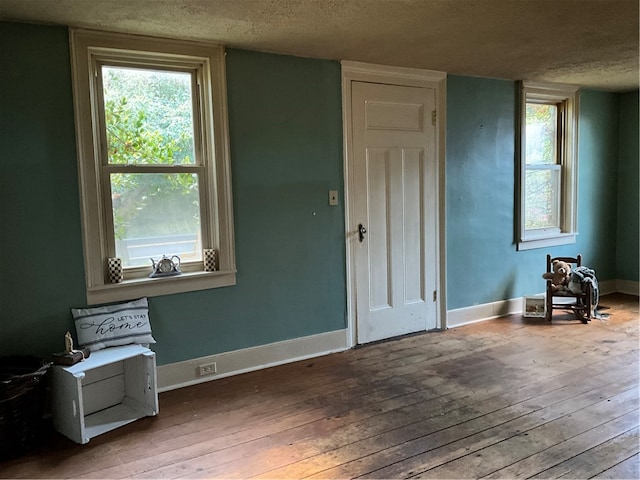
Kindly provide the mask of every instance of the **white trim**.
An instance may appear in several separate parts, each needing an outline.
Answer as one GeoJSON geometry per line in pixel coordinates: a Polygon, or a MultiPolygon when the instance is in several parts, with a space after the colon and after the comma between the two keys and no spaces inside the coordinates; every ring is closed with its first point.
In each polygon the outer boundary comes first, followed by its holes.
{"type": "Polygon", "coordinates": [[[518,203],[516,212],[517,224],[517,250],[520,251],[575,243],[578,230],[577,219],[578,197],[578,142],[579,94],[577,86],[523,81],[519,85],[519,112],[517,124],[518,134],[516,138],[517,168],[516,196],[518,203]],[[528,168],[525,162],[526,140],[526,105],[529,100],[539,100],[545,103],[564,103],[565,121],[563,125],[559,147],[561,152],[561,184],[556,195],[560,193],[559,229],[550,229],[546,232],[527,230],[525,224],[525,215],[526,193],[524,184],[528,168]]]}
{"type": "Polygon", "coordinates": [[[631,295],[640,296],[640,282],[634,281],[617,279],[615,282],[616,287],[615,291],[622,293],[631,295]]]}
{"type": "Polygon", "coordinates": [[[224,49],[221,45],[95,31],[71,28],[70,41],[80,195],[87,303],[92,304],[220,287],[236,284],[232,199],[224,49]],[[200,97],[201,103],[197,121],[201,122],[202,138],[198,143],[202,144],[201,166],[206,167],[202,181],[206,186],[201,202],[203,238],[208,243],[202,247],[217,249],[219,271],[214,275],[203,272],[201,263],[194,266],[196,273],[161,279],[148,279],[145,272],[135,272],[121,284],[111,286],[105,278],[104,263],[113,253],[107,238],[110,196],[101,191],[103,186],[99,171],[101,145],[98,135],[100,119],[94,107],[96,93],[99,89],[94,80],[93,59],[126,59],[144,64],[175,65],[184,68],[197,68],[207,89],[200,97]]]}
{"type": "Polygon", "coordinates": [[[543,238],[522,240],[518,245],[518,250],[521,251],[549,247],[576,243],[576,234],[560,234],[543,238]]]}
{"type": "Polygon", "coordinates": [[[547,95],[551,99],[557,98],[560,93],[569,96],[574,94],[579,90],[580,86],[571,84],[561,84],[545,82],[522,81],[522,86],[526,88],[529,92],[541,97],[547,95]]]}
{"type": "MultiPolygon", "coordinates": [[[[522,314],[522,297],[515,298],[482,304],[447,311],[447,328],[453,328],[485,321],[512,314],[522,314]]],[[[617,292],[636,296],[640,296],[640,283],[638,282],[623,280],[604,280],[598,284],[600,296],[617,292]]],[[[544,296],[545,292],[534,295],[534,296],[544,296]]]]}
{"type": "Polygon", "coordinates": [[[615,293],[619,293],[636,296],[640,296],[640,282],[636,281],[617,279],[608,280],[600,281],[598,285],[599,289],[599,296],[615,293]]]}
{"type": "Polygon", "coordinates": [[[600,296],[603,295],[619,292],[618,287],[618,280],[606,280],[598,282],[599,294],[600,296]]]}
{"type": "MultiPolygon", "coordinates": [[[[226,377],[348,350],[351,345],[351,333],[348,328],[320,334],[222,353],[159,366],[157,367],[158,387],[159,392],[167,391],[226,377]],[[205,364],[215,363],[217,374],[202,377],[198,375],[198,366],[205,364]]],[[[515,298],[451,310],[447,312],[446,328],[453,328],[485,321],[512,314],[522,314],[522,297],[515,298]]],[[[638,295],[640,283],[626,280],[608,280],[599,283],[601,295],[616,292],[638,295]]]]}
{"type": "Polygon", "coordinates": [[[87,303],[91,305],[113,302],[127,299],[171,294],[217,288],[236,284],[236,270],[231,271],[197,272],[184,273],[177,277],[154,278],[141,278],[114,284],[106,284],[99,286],[87,288],[87,303]]]}
{"type": "Polygon", "coordinates": [[[413,86],[434,88],[438,88],[440,82],[446,81],[446,73],[444,72],[414,68],[379,65],[350,61],[341,61],[343,77],[348,76],[354,80],[366,82],[373,82],[406,86],[413,86]]]}
{"type": "Polygon", "coordinates": [[[157,366],[158,389],[161,392],[184,387],[239,374],[343,351],[348,350],[347,331],[343,329],[325,333],[217,354],[165,365],[157,366]],[[215,363],[217,374],[205,376],[198,376],[198,366],[205,364],[215,363]]]}
{"type": "Polygon", "coordinates": [[[518,314],[522,313],[522,297],[516,298],[477,305],[447,311],[447,328],[452,328],[475,323],[493,319],[510,314],[518,314]]]}
{"type": "Polygon", "coordinates": [[[351,171],[352,152],[351,105],[351,82],[355,81],[430,88],[435,90],[437,115],[436,119],[437,143],[435,147],[438,164],[437,194],[436,198],[438,214],[436,241],[436,252],[439,263],[437,270],[436,286],[437,294],[436,307],[438,328],[442,329],[446,328],[446,272],[445,209],[445,156],[446,134],[446,82],[447,74],[443,72],[411,68],[376,65],[342,60],[342,102],[343,124],[344,176],[344,190],[346,245],[347,317],[347,327],[348,345],[351,347],[357,344],[355,290],[355,256],[351,251],[357,228],[351,226],[353,215],[350,194],[354,189],[351,171]]]}

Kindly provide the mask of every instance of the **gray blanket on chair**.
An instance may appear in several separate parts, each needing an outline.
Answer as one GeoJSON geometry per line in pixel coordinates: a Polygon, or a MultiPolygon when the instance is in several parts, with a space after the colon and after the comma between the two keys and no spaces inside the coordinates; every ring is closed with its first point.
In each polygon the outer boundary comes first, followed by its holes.
{"type": "Polygon", "coordinates": [[[569,290],[577,294],[585,292],[589,285],[591,285],[593,293],[592,305],[597,306],[599,298],[598,282],[593,269],[583,266],[572,269],[568,286],[569,290]]]}

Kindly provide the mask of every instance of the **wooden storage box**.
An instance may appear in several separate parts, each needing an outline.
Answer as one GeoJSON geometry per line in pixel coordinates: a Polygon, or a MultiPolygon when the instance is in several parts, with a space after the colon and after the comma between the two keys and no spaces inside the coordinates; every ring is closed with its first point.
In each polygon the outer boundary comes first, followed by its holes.
{"type": "Polygon", "coordinates": [[[146,416],[152,416],[158,414],[158,404],[155,353],[148,348],[138,345],[129,345],[120,347],[113,347],[91,353],[89,358],[72,366],[55,366],[51,367],[53,424],[56,429],[77,443],[86,444],[91,438],[129,423],[146,416]]]}

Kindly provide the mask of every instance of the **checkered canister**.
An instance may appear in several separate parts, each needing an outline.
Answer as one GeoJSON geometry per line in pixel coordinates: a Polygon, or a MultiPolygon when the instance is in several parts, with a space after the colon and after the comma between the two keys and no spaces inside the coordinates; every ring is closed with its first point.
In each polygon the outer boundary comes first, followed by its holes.
{"type": "Polygon", "coordinates": [[[112,257],[107,259],[107,275],[109,283],[121,283],[123,280],[123,273],[122,262],[121,258],[116,257],[112,257]]]}
{"type": "Polygon", "coordinates": [[[216,249],[203,249],[203,253],[204,271],[217,271],[216,264],[216,249]]]}

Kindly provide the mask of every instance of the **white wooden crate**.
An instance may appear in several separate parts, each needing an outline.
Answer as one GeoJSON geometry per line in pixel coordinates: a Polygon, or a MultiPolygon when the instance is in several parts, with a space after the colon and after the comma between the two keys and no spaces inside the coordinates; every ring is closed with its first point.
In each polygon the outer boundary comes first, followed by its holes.
{"type": "Polygon", "coordinates": [[[92,353],[88,359],[68,367],[56,365],[51,368],[53,424],[56,429],[77,443],[86,444],[91,438],[129,423],[143,417],[156,415],[159,411],[157,389],[155,353],[148,348],[138,345],[108,348],[92,353]]]}

